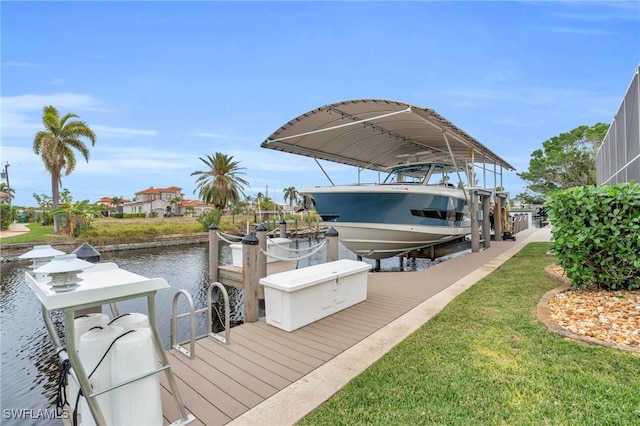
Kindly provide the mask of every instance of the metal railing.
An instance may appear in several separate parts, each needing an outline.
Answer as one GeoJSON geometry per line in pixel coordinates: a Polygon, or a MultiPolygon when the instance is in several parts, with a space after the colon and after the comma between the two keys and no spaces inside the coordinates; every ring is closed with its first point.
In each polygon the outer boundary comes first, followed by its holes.
{"type": "Polygon", "coordinates": [[[207,313],[207,335],[226,345],[230,344],[230,308],[229,297],[227,292],[223,285],[218,282],[214,282],[209,285],[207,293],[207,306],[196,311],[194,302],[192,297],[188,291],[183,289],[178,291],[173,297],[173,301],[171,321],[171,347],[177,350],[191,359],[195,359],[195,342],[196,338],[195,331],[195,314],[207,313]],[[213,311],[212,304],[212,294],[214,288],[218,288],[223,296],[225,305],[224,332],[224,337],[212,331],[212,315],[213,311]],[[188,315],[190,319],[190,339],[181,343],[177,343],[177,319],[187,317],[188,315]],[[181,294],[186,298],[189,308],[188,312],[180,314],[177,313],[177,303],[181,294]],[[186,349],[183,345],[189,341],[189,349],[186,349]]]}

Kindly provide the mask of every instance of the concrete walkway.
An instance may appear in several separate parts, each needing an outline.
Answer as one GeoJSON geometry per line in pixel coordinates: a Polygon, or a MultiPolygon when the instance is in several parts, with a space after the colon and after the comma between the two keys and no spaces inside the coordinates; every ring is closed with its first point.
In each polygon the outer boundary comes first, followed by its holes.
{"type": "Polygon", "coordinates": [[[11,224],[10,224],[7,230],[0,231],[0,238],[5,238],[23,234],[30,231],[30,230],[25,224],[19,223],[13,223],[11,224]]]}
{"type": "Polygon", "coordinates": [[[516,241],[510,249],[487,261],[484,265],[470,273],[407,313],[294,383],[245,413],[228,424],[235,425],[257,426],[292,425],[329,398],[400,342],[443,309],[450,301],[496,269],[513,256],[523,247],[530,242],[546,242],[551,241],[550,227],[540,229],[523,231],[520,235],[528,237],[516,241]]]}

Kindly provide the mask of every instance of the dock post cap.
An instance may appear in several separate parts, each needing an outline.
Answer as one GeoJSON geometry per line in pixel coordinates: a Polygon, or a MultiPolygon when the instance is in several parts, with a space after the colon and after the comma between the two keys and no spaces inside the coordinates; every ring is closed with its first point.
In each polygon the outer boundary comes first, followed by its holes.
{"type": "Polygon", "coordinates": [[[256,231],[261,232],[267,231],[267,229],[263,223],[259,223],[256,227],[256,231]]]}
{"type": "Polygon", "coordinates": [[[258,245],[259,241],[255,234],[253,232],[246,235],[245,236],[241,241],[242,244],[249,245],[258,245]]]}
{"type": "Polygon", "coordinates": [[[339,234],[337,230],[335,228],[331,227],[330,229],[326,231],[325,236],[330,237],[335,237],[339,236],[339,234]]]}
{"type": "Polygon", "coordinates": [[[216,224],[211,224],[208,229],[211,231],[217,230],[218,228],[216,224]]]}

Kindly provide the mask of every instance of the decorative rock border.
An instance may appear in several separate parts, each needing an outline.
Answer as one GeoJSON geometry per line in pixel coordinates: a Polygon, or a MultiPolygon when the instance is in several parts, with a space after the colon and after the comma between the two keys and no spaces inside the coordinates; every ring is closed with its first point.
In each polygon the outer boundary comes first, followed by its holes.
{"type": "Polygon", "coordinates": [[[551,299],[558,293],[569,290],[571,284],[571,280],[565,276],[559,275],[554,269],[554,265],[549,265],[545,267],[545,271],[550,277],[563,282],[563,285],[545,293],[537,306],[537,318],[546,325],[549,330],[562,336],[590,344],[603,346],[616,349],[634,352],[640,352],[640,348],[633,347],[627,345],[610,343],[588,336],[584,336],[573,333],[559,325],[551,320],[550,310],[548,306],[551,299]]]}

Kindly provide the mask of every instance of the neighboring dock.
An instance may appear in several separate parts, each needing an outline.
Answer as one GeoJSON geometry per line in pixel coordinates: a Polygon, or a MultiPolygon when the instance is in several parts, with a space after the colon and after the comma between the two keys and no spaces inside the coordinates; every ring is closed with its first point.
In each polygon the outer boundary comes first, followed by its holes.
{"type": "MultiPolygon", "coordinates": [[[[294,423],[319,405],[443,308],[452,299],[502,264],[530,241],[550,241],[550,228],[524,230],[518,233],[518,241],[493,241],[489,249],[456,257],[419,272],[386,272],[368,274],[368,300],[291,332],[287,332],[266,324],[264,319],[234,327],[231,331],[231,343],[227,347],[207,337],[197,340],[196,358],[192,360],[175,350],[168,351],[172,371],[187,410],[197,418],[193,425],[281,425],[294,423]]],[[[163,381],[162,397],[165,425],[179,418],[164,376],[160,375],[163,381]]]]}

